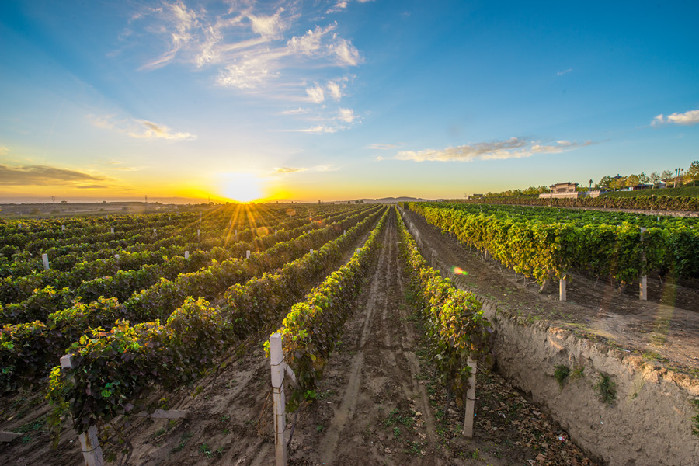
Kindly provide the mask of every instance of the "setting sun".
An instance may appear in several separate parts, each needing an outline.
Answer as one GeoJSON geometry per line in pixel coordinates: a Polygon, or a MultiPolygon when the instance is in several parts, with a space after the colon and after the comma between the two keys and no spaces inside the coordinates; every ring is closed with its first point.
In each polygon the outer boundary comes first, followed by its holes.
{"type": "Polygon", "coordinates": [[[224,175],[222,183],[222,195],[229,199],[241,202],[249,202],[263,198],[262,186],[262,182],[259,177],[251,173],[240,172],[238,173],[229,173],[224,175]]]}

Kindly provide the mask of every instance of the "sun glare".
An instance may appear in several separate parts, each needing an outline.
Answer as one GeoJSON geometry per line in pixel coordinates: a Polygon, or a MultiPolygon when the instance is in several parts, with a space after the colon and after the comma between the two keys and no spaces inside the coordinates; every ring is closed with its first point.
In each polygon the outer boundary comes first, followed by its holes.
{"type": "Polygon", "coordinates": [[[241,202],[250,202],[262,198],[263,196],[261,179],[254,174],[241,172],[239,173],[229,173],[224,176],[222,190],[222,194],[229,199],[241,202]]]}

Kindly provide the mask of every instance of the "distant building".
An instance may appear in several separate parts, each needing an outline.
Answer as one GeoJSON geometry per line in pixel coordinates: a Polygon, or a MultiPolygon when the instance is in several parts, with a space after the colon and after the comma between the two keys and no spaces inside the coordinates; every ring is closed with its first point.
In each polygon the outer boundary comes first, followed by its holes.
{"type": "Polygon", "coordinates": [[[538,196],[541,198],[576,198],[581,197],[581,193],[577,193],[576,189],[579,184],[575,183],[567,182],[569,183],[558,183],[550,186],[551,192],[547,193],[542,193],[538,196]]]}

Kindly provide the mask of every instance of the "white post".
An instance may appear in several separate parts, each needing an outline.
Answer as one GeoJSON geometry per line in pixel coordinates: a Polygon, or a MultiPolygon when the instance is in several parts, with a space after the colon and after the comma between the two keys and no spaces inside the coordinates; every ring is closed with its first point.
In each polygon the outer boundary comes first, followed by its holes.
{"type": "Polygon", "coordinates": [[[346,230],[343,230],[343,236],[346,235],[346,230]]]}
{"type": "Polygon", "coordinates": [[[119,262],[120,258],[120,255],[119,254],[115,254],[115,256],[114,256],[116,261],[119,262]]]}
{"type": "Polygon", "coordinates": [[[189,259],[190,255],[189,251],[187,250],[186,249],[184,256],[185,259],[189,259]]]}
{"type": "Polygon", "coordinates": [[[312,253],[314,252],[314,249],[311,248],[309,252],[312,253]]]}
{"type": "Polygon", "coordinates": [[[235,232],[235,236],[234,238],[237,242],[238,236],[238,231],[236,228],[235,232]]]}
{"type": "Polygon", "coordinates": [[[156,234],[156,228],[153,228],[153,233],[156,234]]]}
{"type": "MultiPolygon", "coordinates": [[[[93,425],[89,427],[88,432],[84,432],[78,435],[84,460],[86,466],[104,466],[103,452],[99,444],[96,426],[93,425]]],[[[70,369],[74,367],[73,364],[74,362],[72,354],[66,354],[60,358],[60,365],[62,369],[70,369]]]]}
{"type": "Polygon", "coordinates": [[[473,429],[475,406],[475,398],[477,361],[472,360],[469,356],[467,364],[471,368],[469,379],[469,387],[467,395],[465,410],[464,424],[463,435],[470,438],[473,438],[473,429]]]}
{"type": "MultiPolygon", "coordinates": [[[[640,288],[639,298],[643,301],[647,301],[647,275],[643,275],[639,284],[640,288]]],[[[642,246],[642,250],[641,259],[644,273],[646,273],[645,269],[646,263],[645,251],[643,248],[644,234],[647,228],[641,228],[640,239],[642,246]]]]}
{"type": "Polygon", "coordinates": [[[65,231],[65,225],[61,225],[61,231],[65,231]]]}
{"type": "Polygon", "coordinates": [[[197,229],[197,238],[199,242],[200,239],[200,229],[197,229]]]}
{"type": "Polygon", "coordinates": [[[250,250],[246,250],[246,259],[249,259],[250,258],[250,254],[251,254],[250,250]]]}
{"type": "Polygon", "coordinates": [[[110,233],[114,234],[114,227],[111,227],[110,229],[110,233]]]}
{"type": "Polygon", "coordinates": [[[47,253],[43,253],[42,256],[43,266],[44,270],[49,270],[49,262],[47,253]]]}
{"type": "Polygon", "coordinates": [[[559,286],[559,301],[563,301],[562,302],[566,301],[566,279],[565,277],[560,279],[559,286]]]}
{"type": "Polygon", "coordinates": [[[283,385],[283,375],[284,375],[282,342],[281,335],[277,332],[270,336],[270,358],[274,414],[275,455],[276,466],[285,466],[287,463],[287,448],[285,436],[286,421],[285,404],[285,397],[283,385]]]}
{"type": "Polygon", "coordinates": [[[85,463],[86,466],[103,466],[104,464],[103,452],[99,444],[96,426],[93,425],[89,427],[88,432],[79,434],[79,438],[85,463]]]}

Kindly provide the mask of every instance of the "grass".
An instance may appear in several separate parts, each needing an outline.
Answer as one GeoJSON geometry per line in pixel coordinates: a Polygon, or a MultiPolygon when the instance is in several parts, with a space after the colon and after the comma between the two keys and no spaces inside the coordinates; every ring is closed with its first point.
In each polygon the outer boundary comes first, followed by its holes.
{"type": "Polygon", "coordinates": [[[410,427],[415,423],[415,420],[411,414],[403,414],[397,409],[393,409],[389,414],[389,416],[383,421],[385,426],[393,426],[399,424],[410,427]]]}
{"type": "Polygon", "coordinates": [[[184,433],[181,438],[179,444],[175,447],[172,450],[173,453],[176,453],[182,450],[186,445],[188,441],[193,435],[194,434],[188,433],[184,433]]]}
{"type": "Polygon", "coordinates": [[[560,388],[562,389],[566,383],[570,374],[570,367],[563,365],[557,365],[554,372],[554,377],[558,383],[560,388]]]}
{"type": "Polygon", "coordinates": [[[616,384],[612,381],[610,376],[606,374],[600,374],[600,379],[595,387],[598,392],[600,396],[600,400],[605,403],[612,405],[616,397],[616,384]]]}

